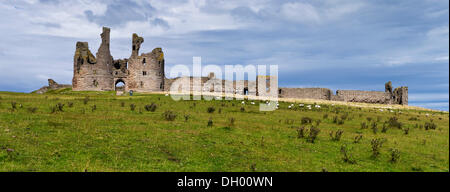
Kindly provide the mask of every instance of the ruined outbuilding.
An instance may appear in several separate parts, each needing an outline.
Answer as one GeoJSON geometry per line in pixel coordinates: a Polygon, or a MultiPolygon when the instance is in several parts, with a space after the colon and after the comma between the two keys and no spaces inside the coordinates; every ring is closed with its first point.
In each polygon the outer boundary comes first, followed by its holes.
{"type": "Polygon", "coordinates": [[[144,39],[136,34],[132,34],[131,50],[131,55],[129,58],[115,59],[111,56],[110,49],[110,29],[103,26],[103,31],[101,35],[102,42],[95,56],[90,51],[87,42],[77,42],[74,57],[74,73],[72,83],[73,91],[121,91],[154,92],[169,91],[170,87],[176,82],[186,82],[190,84],[189,90],[183,90],[191,93],[196,92],[216,92],[244,95],[258,95],[260,88],[267,92],[275,92],[280,98],[297,98],[369,103],[390,104],[397,104],[408,105],[408,87],[399,87],[394,89],[390,81],[385,84],[385,91],[337,90],[335,95],[330,89],[324,88],[284,88],[282,87],[277,90],[270,90],[270,82],[274,83],[278,83],[278,77],[272,76],[257,76],[255,81],[245,80],[230,81],[217,78],[212,72],[208,77],[180,77],[172,79],[165,78],[164,67],[164,54],[161,48],[155,48],[151,52],[139,54],[141,44],[144,43],[144,39]],[[123,84],[123,86],[118,86],[118,84],[123,84]],[[193,82],[201,82],[198,84],[193,82]]]}

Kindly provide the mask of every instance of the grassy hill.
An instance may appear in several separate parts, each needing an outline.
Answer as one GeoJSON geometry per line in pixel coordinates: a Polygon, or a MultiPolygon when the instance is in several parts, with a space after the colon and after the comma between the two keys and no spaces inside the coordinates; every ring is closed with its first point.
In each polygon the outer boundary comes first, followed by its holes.
{"type": "Polygon", "coordinates": [[[449,172],[449,113],[416,109],[382,109],[375,107],[362,107],[346,105],[341,103],[320,103],[320,108],[316,108],[314,103],[303,103],[303,107],[293,102],[280,102],[280,108],[272,112],[259,112],[259,101],[243,101],[198,101],[173,101],[170,97],[160,94],[137,94],[133,96],[115,96],[113,92],[74,92],[69,89],[51,91],[43,95],[19,93],[0,92],[0,171],[444,171],[449,172]],[[313,106],[308,110],[307,105],[313,106]]]}

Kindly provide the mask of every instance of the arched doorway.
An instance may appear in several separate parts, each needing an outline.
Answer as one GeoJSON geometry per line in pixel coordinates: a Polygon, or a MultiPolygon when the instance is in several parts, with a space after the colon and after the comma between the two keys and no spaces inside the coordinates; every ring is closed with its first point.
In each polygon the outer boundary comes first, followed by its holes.
{"type": "Polygon", "coordinates": [[[121,95],[125,90],[125,81],[121,80],[123,79],[119,79],[115,81],[115,88],[116,94],[121,95]]]}
{"type": "Polygon", "coordinates": [[[246,86],[243,90],[243,95],[248,95],[248,88],[246,86]]]}

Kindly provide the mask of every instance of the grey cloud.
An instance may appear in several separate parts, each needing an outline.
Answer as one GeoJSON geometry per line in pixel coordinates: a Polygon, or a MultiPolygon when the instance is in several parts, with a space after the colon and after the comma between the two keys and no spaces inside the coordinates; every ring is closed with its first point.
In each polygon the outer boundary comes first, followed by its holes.
{"type": "Polygon", "coordinates": [[[154,25],[155,26],[160,26],[166,29],[170,28],[170,27],[167,21],[163,19],[157,17],[155,18],[151,20],[150,19],[150,24],[154,25]]]}
{"type": "Polygon", "coordinates": [[[127,0],[121,1],[115,1],[107,5],[107,9],[104,15],[98,16],[93,14],[92,10],[84,11],[85,15],[90,22],[94,22],[100,25],[105,26],[121,26],[125,24],[130,21],[145,21],[152,16],[155,11],[156,11],[154,7],[152,7],[150,3],[144,3],[141,5],[133,1],[127,0]]]}

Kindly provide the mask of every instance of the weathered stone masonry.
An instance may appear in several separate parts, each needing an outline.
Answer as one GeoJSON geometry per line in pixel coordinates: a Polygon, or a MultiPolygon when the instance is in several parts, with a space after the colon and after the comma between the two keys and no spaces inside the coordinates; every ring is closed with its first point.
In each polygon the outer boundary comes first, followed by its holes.
{"type": "Polygon", "coordinates": [[[369,103],[390,104],[397,104],[408,105],[408,87],[400,87],[392,90],[392,84],[389,80],[389,82],[385,84],[385,92],[379,91],[371,91],[349,90],[337,90],[335,95],[330,89],[322,88],[279,88],[279,97],[283,98],[304,98],[317,99],[338,101],[355,102],[369,103]]]}
{"type": "MultiPolygon", "coordinates": [[[[164,73],[164,54],[161,48],[155,48],[152,52],[139,55],[139,51],[144,39],[136,34],[132,35],[132,50],[130,58],[114,60],[110,53],[110,29],[105,27],[101,36],[102,41],[95,57],[90,51],[87,42],[77,42],[74,58],[74,73],[72,82],[73,90],[78,91],[103,91],[120,90],[116,85],[120,82],[124,83],[124,87],[121,91],[155,92],[162,91],[169,91],[174,82],[190,82],[189,92],[219,92],[246,95],[258,95],[258,91],[262,86],[258,86],[258,82],[266,84],[264,89],[270,87],[270,80],[276,84],[278,81],[278,77],[272,76],[258,76],[255,81],[246,80],[236,81],[231,81],[215,78],[213,73],[206,77],[181,77],[173,79],[166,79],[164,73]],[[200,86],[193,84],[194,80],[200,82],[200,86]]],[[[279,88],[277,91],[280,98],[292,98],[315,99],[352,102],[374,103],[387,104],[397,104],[408,105],[408,87],[400,87],[393,89],[391,81],[385,83],[385,91],[337,90],[335,95],[330,89],[324,88],[279,88]]]]}
{"type": "Polygon", "coordinates": [[[110,53],[110,29],[105,27],[101,35],[102,41],[95,58],[89,49],[87,42],[77,42],[74,58],[74,73],[72,82],[74,91],[107,91],[116,90],[116,85],[120,82],[124,83],[124,91],[130,90],[143,92],[160,91],[164,91],[164,55],[161,48],[155,48],[152,52],[139,55],[140,46],[145,40],[134,33],[132,37],[132,53],[130,58],[114,60],[110,53]]]}

